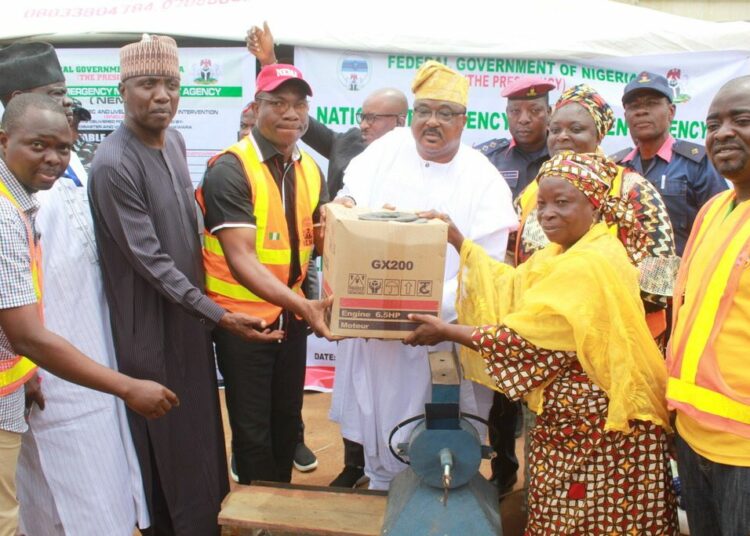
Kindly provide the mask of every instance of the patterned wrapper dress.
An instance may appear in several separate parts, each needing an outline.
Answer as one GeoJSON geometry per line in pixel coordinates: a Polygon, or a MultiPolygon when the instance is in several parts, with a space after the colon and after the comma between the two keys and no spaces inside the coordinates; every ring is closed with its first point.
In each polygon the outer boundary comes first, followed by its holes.
{"type": "Polygon", "coordinates": [[[538,348],[506,326],[487,326],[475,330],[472,339],[475,348],[485,359],[488,373],[511,400],[519,399],[540,386],[545,386],[543,410],[531,432],[530,459],[529,515],[525,535],[570,534],[591,535],[679,535],[676,511],[676,502],[666,455],[666,433],[662,427],[646,421],[631,420],[631,434],[604,430],[609,401],[604,391],[590,380],[578,361],[575,353],[538,348]]]}

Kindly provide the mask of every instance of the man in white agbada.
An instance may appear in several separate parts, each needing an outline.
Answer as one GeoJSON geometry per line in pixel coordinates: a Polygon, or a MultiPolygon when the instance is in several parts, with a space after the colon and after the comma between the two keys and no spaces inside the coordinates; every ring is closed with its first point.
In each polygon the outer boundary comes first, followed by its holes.
{"type": "MultiPolygon", "coordinates": [[[[459,141],[467,118],[468,81],[458,73],[434,61],[427,61],[418,71],[411,86],[415,96],[412,129],[397,128],[374,142],[360,155],[351,161],[344,175],[344,186],[337,197],[350,199],[360,206],[379,208],[387,204],[405,210],[423,211],[432,209],[449,214],[460,230],[498,259],[503,258],[509,232],[518,227],[510,189],[494,166],[481,154],[459,141]]],[[[389,451],[387,442],[391,430],[401,421],[424,412],[424,403],[429,400],[431,381],[426,348],[410,348],[397,341],[350,339],[339,342],[333,397],[330,418],[340,424],[343,437],[363,444],[365,451],[365,471],[370,480],[370,489],[387,489],[393,477],[405,468],[389,451]]],[[[441,318],[450,321],[456,319],[455,302],[459,259],[453,248],[447,248],[441,318]]],[[[487,418],[493,393],[486,388],[464,380],[461,386],[461,411],[487,418]]],[[[393,437],[393,446],[407,439],[412,427],[404,427],[393,437]]]]}
{"type": "MultiPolygon", "coordinates": [[[[23,436],[17,471],[17,492],[20,505],[20,534],[30,536],[132,536],[136,523],[143,529],[150,525],[141,476],[127,421],[124,405],[118,398],[64,381],[40,368],[38,373],[45,402],[43,411],[33,405],[29,417],[29,429],[23,436]]],[[[83,352],[105,366],[116,368],[107,304],[104,294],[87,194],[87,175],[77,155],[72,152],[68,169],[50,190],[37,193],[40,208],[36,221],[43,249],[44,321],[48,329],[64,337],[83,352]]],[[[13,83],[1,96],[11,97],[24,92],[44,93],[56,100],[73,116],[64,78],[54,47],[45,43],[15,43],[0,52],[0,77],[13,83]]]]}

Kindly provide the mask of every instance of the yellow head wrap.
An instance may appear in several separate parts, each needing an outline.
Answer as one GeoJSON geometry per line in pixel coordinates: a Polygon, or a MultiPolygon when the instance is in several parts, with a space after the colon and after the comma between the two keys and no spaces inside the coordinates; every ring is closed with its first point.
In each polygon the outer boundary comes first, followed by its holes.
{"type": "Polygon", "coordinates": [[[429,60],[420,67],[416,74],[411,87],[416,99],[429,99],[452,102],[466,107],[468,102],[469,81],[459,73],[434,60],[429,60]]]}
{"type": "Polygon", "coordinates": [[[648,247],[652,239],[638,218],[638,210],[629,197],[623,196],[617,197],[610,195],[611,184],[618,172],[615,164],[605,156],[595,153],[576,153],[572,151],[563,151],[555,155],[542,165],[536,180],[539,181],[548,176],[558,176],[568,181],[585,195],[595,208],[599,209],[607,224],[617,226],[619,237],[625,247],[632,262],[637,266],[648,254],[648,247]]]}

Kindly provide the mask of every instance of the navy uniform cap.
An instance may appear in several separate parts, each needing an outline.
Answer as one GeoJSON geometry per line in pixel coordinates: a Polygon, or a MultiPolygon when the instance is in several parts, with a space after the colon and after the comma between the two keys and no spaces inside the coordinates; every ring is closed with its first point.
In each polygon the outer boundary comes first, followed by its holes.
{"type": "Polygon", "coordinates": [[[551,90],[555,88],[554,84],[540,77],[520,77],[512,83],[505,87],[500,95],[509,99],[524,100],[528,100],[542,97],[548,94],[551,90]]]}
{"type": "Polygon", "coordinates": [[[671,103],[673,100],[673,93],[666,78],[660,75],[644,71],[626,85],[621,102],[624,104],[630,100],[635,92],[642,90],[650,90],[655,91],[668,98],[671,103]]]}
{"type": "Polygon", "coordinates": [[[4,96],[17,91],[23,91],[64,81],[64,75],[54,48],[48,43],[38,42],[20,43],[16,42],[0,50],[0,95],[4,96]]]}

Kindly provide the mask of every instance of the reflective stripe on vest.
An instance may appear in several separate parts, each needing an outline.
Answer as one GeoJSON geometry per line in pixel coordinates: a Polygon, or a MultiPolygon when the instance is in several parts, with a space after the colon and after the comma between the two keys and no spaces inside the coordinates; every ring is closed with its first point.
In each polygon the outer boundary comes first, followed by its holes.
{"type": "Polygon", "coordinates": [[[715,341],[731,308],[740,278],[750,259],[750,206],[737,207],[733,210],[742,210],[733,228],[723,236],[727,237],[717,250],[722,253],[712,256],[698,285],[693,285],[697,290],[688,307],[684,307],[684,295],[694,255],[706,239],[716,240],[711,228],[722,223],[729,213],[735,198],[731,189],[711,199],[699,213],[685,250],[674,293],[674,331],[667,351],[667,363],[669,374],[667,386],[667,398],[670,406],[712,427],[750,438],[750,398],[733,392],[721,377],[715,350],[715,341]]]}
{"type": "MultiPolygon", "coordinates": [[[[249,184],[256,223],[255,249],[258,260],[278,279],[287,286],[289,279],[292,254],[282,194],[269,170],[260,160],[252,139],[248,136],[210,160],[209,167],[223,154],[231,153],[240,161],[249,184]]],[[[206,293],[224,308],[234,312],[243,312],[262,318],[268,323],[274,322],[282,309],[256,295],[235,280],[228,268],[220,242],[217,237],[206,231],[204,235],[203,254],[206,277],[206,293]]],[[[309,155],[302,153],[300,160],[294,163],[295,177],[295,209],[299,247],[300,277],[291,285],[292,291],[302,294],[301,287],[313,249],[313,230],[312,215],[319,202],[321,179],[317,166],[309,155]]],[[[205,216],[205,207],[200,186],[196,196],[205,216]]]]}
{"type": "MultiPolygon", "coordinates": [[[[520,249],[522,242],[523,231],[527,220],[530,215],[537,206],[538,183],[535,179],[523,190],[518,199],[518,202],[521,209],[520,223],[517,235],[514,258],[515,265],[518,266],[519,262],[520,249]]],[[[621,197],[623,180],[624,168],[617,165],[618,173],[612,183],[611,190],[611,195],[617,198],[621,197]]],[[[618,226],[609,226],[610,233],[617,238],[618,232],[618,226]]]]}
{"type": "MultiPolygon", "coordinates": [[[[35,373],[37,366],[26,357],[18,355],[13,358],[0,361],[0,396],[5,396],[18,390],[35,373]]],[[[35,243],[32,229],[28,219],[2,180],[0,180],[0,195],[8,199],[18,212],[25,225],[29,247],[30,265],[35,292],[41,315],[41,269],[40,246],[35,243]]]]}

